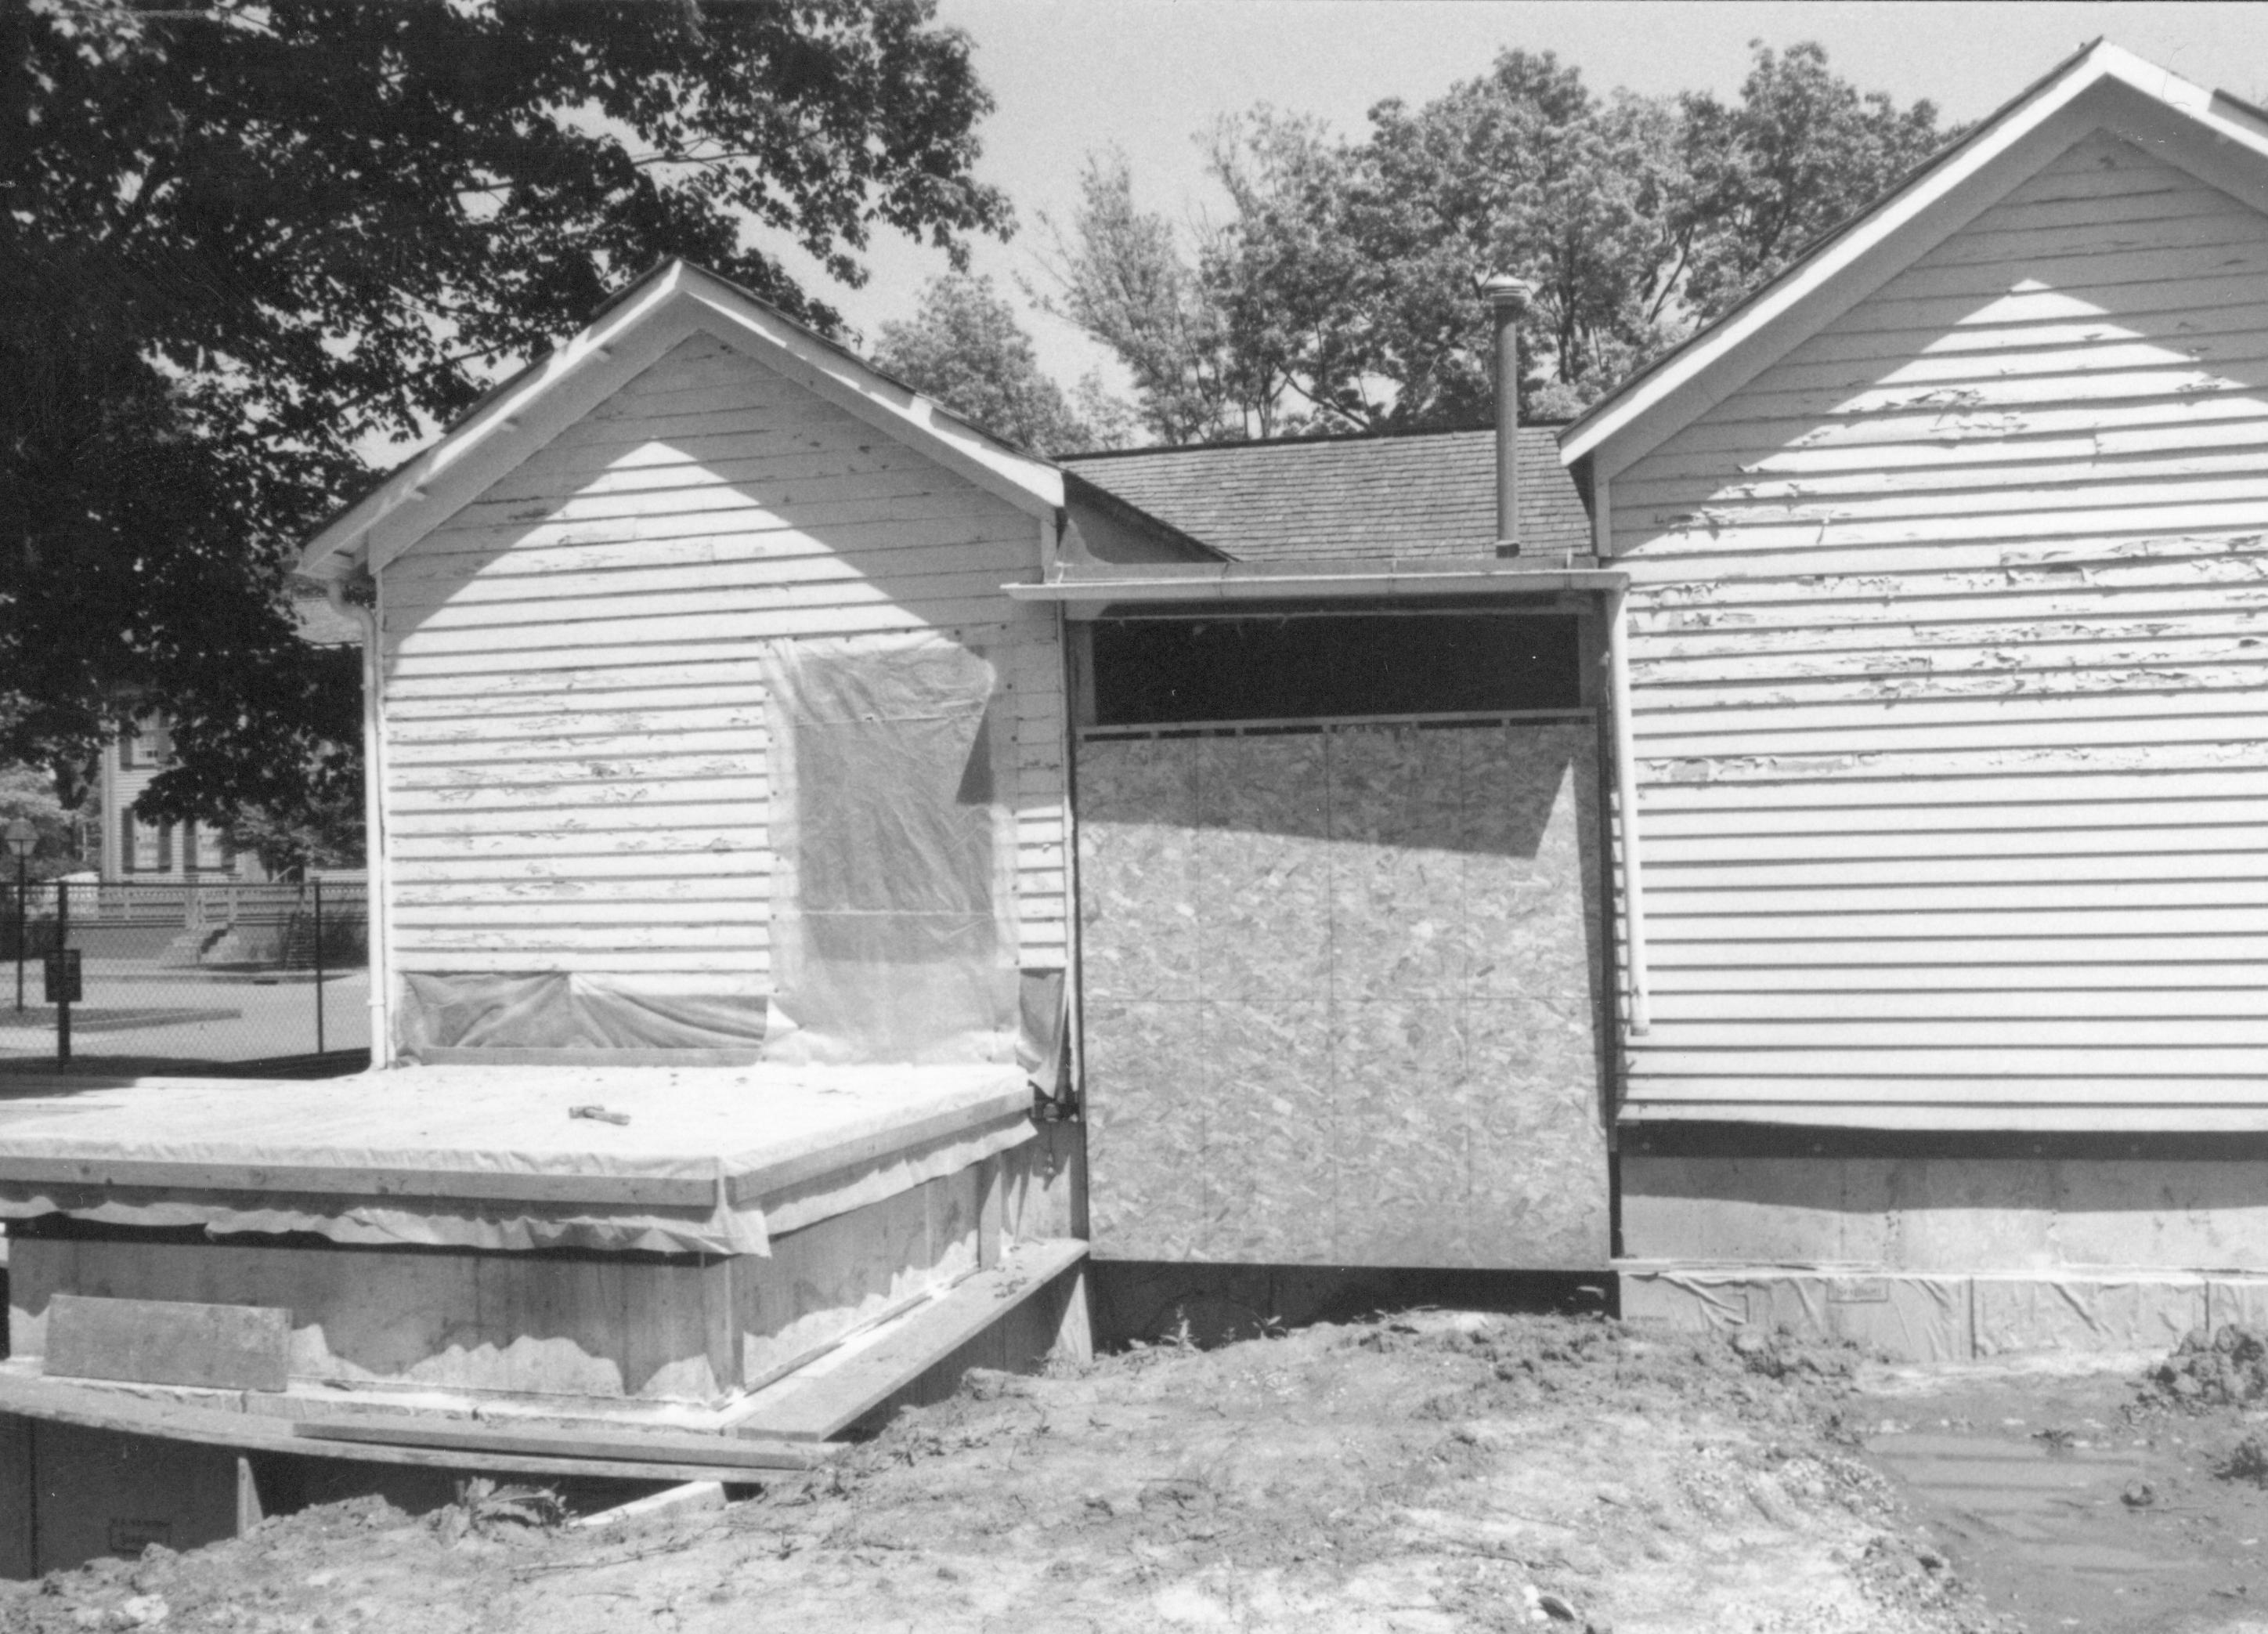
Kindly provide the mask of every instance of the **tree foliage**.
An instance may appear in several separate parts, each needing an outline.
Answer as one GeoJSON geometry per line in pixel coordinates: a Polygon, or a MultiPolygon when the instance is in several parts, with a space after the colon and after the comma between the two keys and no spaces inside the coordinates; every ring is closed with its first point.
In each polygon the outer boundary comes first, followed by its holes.
{"type": "Polygon", "coordinates": [[[180,764],[154,784],[143,813],[220,821],[240,801],[286,812],[327,777],[353,776],[354,690],[295,639],[284,593],[292,546],[368,477],[357,447],[422,436],[468,407],[498,371],[578,328],[610,290],[658,258],[678,254],[715,268],[821,330],[839,317],[794,283],[767,245],[796,244],[850,284],[864,276],[856,255],[878,224],[962,252],[965,234],[1006,228],[1005,201],[971,178],[976,120],[990,108],[961,34],[933,26],[927,0],[763,0],[744,4],[537,4],[537,0],[218,0],[201,10],[140,11],[124,0],[18,0],[0,18],[0,756],[74,772],[115,723],[161,705],[174,722],[180,764]]]}
{"type": "Polygon", "coordinates": [[[1524,326],[1523,412],[1553,419],[1572,413],[1769,280],[1816,237],[1881,194],[1945,139],[1933,106],[1861,93],[1831,72],[1815,44],[1777,53],[1759,44],[1737,104],[1697,92],[1671,99],[1595,93],[1550,54],[1506,50],[1488,72],[1415,109],[1396,99],[1377,104],[1360,140],[1338,139],[1318,122],[1262,107],[1216,132],[1209,162],[1230,203],[1225,222],[1186,232],[1137,209],[1123,158],[1091,160],[1079,211],[1057,238],[1060,309],[1118,352],[1133,377],[1146,428],[1165,442],[1326,431],[1388,431],[1483,423],[1490,412],[1488,324],[1477,283],[1499,270],[1526,277],[1537,291],[1524,326]]]}
{"type": "MultiPolygon", "coordinates": [[[[74,851],[72,815],[63,805],[44,770],[23,765],[0,764],[0,829],[17,821],[30,821],[37,834],[34,849],[24,872],[29,880],[43,880],[73,870],[78,865],[74,851]]],[[[16,861],[0,850],[0,896],[14,886],[17,873],[16,861]]]]}
{"type": "Polygon", "coordinates": [[[1085,381],[1076,405],[1041,369],[1033,344],[1012,305],[986,278],[949,273],[926,284],[914,320],[883,324],[873,355],[877,365],[996,434],[1044,456],[1112,445],[1125,433],[1097,384],[1085,381]]]}

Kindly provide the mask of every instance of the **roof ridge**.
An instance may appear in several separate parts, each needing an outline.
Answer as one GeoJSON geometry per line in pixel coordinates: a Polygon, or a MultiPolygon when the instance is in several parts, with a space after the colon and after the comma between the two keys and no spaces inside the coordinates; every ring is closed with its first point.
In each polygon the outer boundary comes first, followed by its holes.
{"type": "MultiPolygon", "coordinates": [[[[1492,437],[1494,427],[1484,425],[1322,434],[1295,437],[1228,439],[1198,443],[1151,445],[1136,448],[1106,449],[1070,453],[1056,456],[1057,462],[1232,451],[1256,451],[1356,444],[1384,444],[1460,437],[1492,437]]],[[[1566,422],[1524,423],[1517,428],[1522,434],[1533,432],[1543,438],[1555,438],[1566,422]]]]}

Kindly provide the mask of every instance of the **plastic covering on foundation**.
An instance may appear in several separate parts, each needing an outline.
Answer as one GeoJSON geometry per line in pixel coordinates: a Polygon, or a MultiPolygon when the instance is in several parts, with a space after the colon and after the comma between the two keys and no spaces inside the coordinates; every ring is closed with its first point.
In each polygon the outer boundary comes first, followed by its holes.
{"type": "Polygon", "coordinates": [[[765,1065],[744,1069],[429,1067],[360,1078],[282,1083],[145,1079],[131,1086],[12,1100],[0,1138],[0,1219],[60,1213],[107,1224],[149,1227],[202,1226],[212,1233],[311,1232],[337,1242],[520,1250],[558,1248],[726,1255],[769,1253],[770,1237],[891,1196],[1034,1138],[1028,1087],[1016,1066],[794,1068],[765,1065]]]}
{"type": "Polygon", "coordinates": [[[2214,1313],[2229,1309],[2262,1280],[2175,1271],[2083,1271],[1926,1274],[1798,1266],[1727,1268],[1624,1266],[1619,1269],[1622,1314],[1628,1320],[1663,1321],[1690,1331],[1727,1331],[1744,1326],[1851,1340],[1909,1362],[1957,1361],[2047,1351],[2123,1353],[2169,1350],[2214,1313]]]}

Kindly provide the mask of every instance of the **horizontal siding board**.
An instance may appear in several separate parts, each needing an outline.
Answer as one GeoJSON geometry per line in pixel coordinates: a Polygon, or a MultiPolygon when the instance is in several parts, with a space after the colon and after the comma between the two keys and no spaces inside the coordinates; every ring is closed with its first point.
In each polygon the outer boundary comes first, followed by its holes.
{"type": "Polygon", "coordinates": [[[769,956],[762,946],[724,950],[696,949],[661,952],[625,947],[512,949],[424,948],[407,945],[398,949],[397,970],[420,974],[580,972],[670,978],[703,977],[719,983],[718,990],[765,991],[769,987],[769,956]]]}
{"type": "Polygon", "coordinates": [[[1651,992],[1668,1014],[1707,1015],[1713,1000],[1742,1000],[1772,1007],[1772,1012],[1812,1015],[1875,1013],[1868,1005],[1906,1006],[1900,1013],[1939,1013],[1939,1005],[1973,1005],[1987,1008],[1972,1012],[1948,1009],[1940,1013],[1988,1013],[1996,1004],[2020,1013],[2066,998],[2100,1013],[2213,1014],[2224,1001],[2242,1008],[2262,993],[2260,968],[2254,960],[2152,957],[2146,948],[2132,957],[2132,945],[2121,942],[2099,959],[2045,962],[1966,961],[1952,951],[1940,961],[1922,956],[1905,963],[1800,962],[1730,966],[1653,961],[1651,992]],[[2181,1008],[2192,993],[2202,1007],[2193,1012],[2181,1008]]]}
{"type": "MultiPolygon", "coordinates": [[[[1915,829],[1884,820],[1879,826],[1822,826],[1815,820],[1807,830],[1762,833],[1728,830],[1720,818],[1697,833],[1666,832],[1650,821],[1644,840],[1644,866],[1650,878],[1656,869],[1774,868],[1832,871],[1855,867],[1894,867],[1916,870],[1989,864],[2048,868],[2072,863],[2185,872],[2202,867],[2251,867],[2246,858],[2258,857],[2268,872],[2268,831],[2257,816],[2220,823],[2198,821],[2181,827],[2120,827],[2093,821],[2081,827],[2030,828],[2014,812],[2007,827],[1979,828],[1975,811],[1964,811],[1959,822],[1937,829],[1915,829]]],[[[2089,802],[2080,810],[2091,818],[2095,808],[2089,802]]]]}
{"type": "MultiPolygon", "coordinates": [[[[853,521],[807,516],[754,521],[728,515],[661,512],[619,522],[543,524],[432,534],[403,561],[420,564],[460,557],[462,571],[511,577],[514,553],[524,548],[550,559],[527,568],[536,574],[565,567],[593,571],[618,567],[652,567],[706,558],[725,562],[807,556],[819,547],[888,561],[898,551],[990,541],[1004,537],[1004,507],[971,504],[963,510],[900,516],[885,512],[853,521]]],[[[431,571],[406,578],[404,583],[423,584],[447,576],[438,564],[431,571]]]]}
{"type": "Polygon", "coordinates": [[[1844,989],[1776,991],[1697,991],[1663,989],[1653,995],[1653,1016],[1666,1026],[1675,1025],[1680,1041],[1695,1041],[1690,1025],[1878,1022],[1926,1027],[1939,1022],[1977,1021],[2021,1027],[2036,1022],[2080,1022],[2110,1027],[2129,1020],[2228,1022],[2268,1027],[2268,983],[2250,985],[2198,989],[2168,986],[2131,989],[2110,986],[2049,988],[1999,986],[1988,990],[1884,991],[1844,989]]]}
{"type": "MultiPolygon", "coordinates": [[[[610,950],[650,952],[746,949],[762,946],[761,927],[746,924],[551,924],[508,922],[499,916],[477,924],[433,924],[410,916],[399,917],[394,930],[403,947],[436,951],[480,951],[542,955],[564,950],[603,953],[610,950]]],[[[521,968],[546,968],[540,959],[521,968]]]]}
{"type": "Polygon", "coordinates": [[[1630,1071],[1634,1088],[1645,1078],[1739,1078],[1744,1093],[1765,1099],[1778,1083],[1792,1090],[1821,1075],[1871,1078],[1911,1093],[1931,1077],[1952,1073],[1967,1078],[2091,1078],[2102,1084],[2102,1093],[2115,1100],[2119,1078],[2193,1076],[2251,1083],[2253,1095],[2268,1100],[2268,1084],[2258,1072],[2257,1046],[2160,1045],[2137,1048],[2021,1046],[1884,1046],[1849,1049],[1749,1049],[1686,1048],[1653,1043],[1632,1054],[1630,1071]]]}
{"type": "Polygon", "coordinates": [[[574,561],[568,550],[545,552],[554,565],[473,578],[438,576],[388,586],[388,611],[430,613],[438,609],[535,602],[570,610],[578,601],[638,595],[670,595],[705,590],[746,593],[780,585],[874,576],[878,565],[887,564],[889,581],[977,573],[1000,583],[1030,570],[1032,553],[1028,538],[985,537],[945,544],[902,547],[850,558],[799,532],[774,535],[778,549],[733,549],[718,559],[595,563],[574,561]]]}

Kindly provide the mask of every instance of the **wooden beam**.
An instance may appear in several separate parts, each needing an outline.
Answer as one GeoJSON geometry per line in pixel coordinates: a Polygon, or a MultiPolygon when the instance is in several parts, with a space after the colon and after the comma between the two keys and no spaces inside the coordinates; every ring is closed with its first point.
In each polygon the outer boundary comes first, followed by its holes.
{"type": "Polygon", "coordinates": [[[1624,961],[1629,989],[1629,1026],[1631,1034],[1644,1036],[1650,1029],[1648,973],[1632,718],[1633,709],[1628,660],[1629,620],[1625,594],[1618,591],[1610,598],[1608,629],[1617,815],[1624,888],[1624,961]]]}
{"type": "Polygon", "coordinates": [[[63,1384],[11,1373],[0,1373],[0,1412],[123,1433],[261,1452],[457,1470],[544,1476],[605,1477],[676,1483],[725,1479],[755,1483],[777,1479],[783,1466],[757,1455],[733,1467],[692,1462],[674,1457],[564,1457],[546,1454],[306,1438],[293,1432],[292,1421],[268,1415],[192,1406],[99,1387],[63,1384]]]}
{"type": "Polygon", "coordinates": [[[694,1432],[589,1430],[553,1426],[526,1427],[493,1423],[471,1424],[421,1422],[395,1416],[292,1420],[292,1433],[306,1439],[392,1446],[445,1448],[464,1453],[501,1453],[578,1459],[659,1460],[728,1468],[803,1469],[824,1461],[825,1454],[806,1443],[792,1444],[739,1435],[729,1436],[694,1432]]]}
{"type": "Polygon", "coordinates": [[[709,1209],[718,1203],[718,1182],[714,1179],[626,1175],[361,1168],[347,1166],[180,1161],[71,1156],[39,1156],[0,1152],[0,1179],[53,1184],[189,1189],[210,1191],[323,1193],[369,1196],[459,1197],[534,1202],[584,1203],[709,1209]]]}
{"type": "Polygon", "coordinates": [[[909,1152],[924,1145],[965,1134],[975,1134],[1029,1116],[1031,1092],[1020,1085],[982,1102],[936,1113],[921,1119],[831,1143],[803,1153],[790,1155],[732,1175],[726,1184],[727,1206],[740,1208],[807,1181],[909,1152]]]}
{"type": "Polygon", "coordinates": [[[980,1272],[884,1331],[876,1342],[847,1353],[840,1363],[808,1379],[782,1380],[779,1397],[741,1422],[740,1432],[796,1442],[818,1442],[837,1434],[1027,1301],[1046,1292],[1059,1277],[1085,1261],[1088,1246],[1081,1240],[1055,1240],[1027,1245],[996,1270],[980,1272]]]}
{"type": "Polygon", "coordinates": [[[58,1292],[48,1302],[45,1365],[49,1373],[92,1379],[271,1392],[283,1391],[288,1383],[291,1311],[273,1306],[91,1297],[58,1292]]]}

